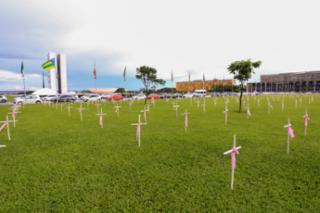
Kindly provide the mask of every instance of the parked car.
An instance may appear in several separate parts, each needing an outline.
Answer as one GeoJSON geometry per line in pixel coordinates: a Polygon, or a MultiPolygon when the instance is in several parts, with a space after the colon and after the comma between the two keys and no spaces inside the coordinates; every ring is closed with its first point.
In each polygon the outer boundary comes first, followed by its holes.
{"type": "Polygon", "coordinates": [[[145,94],[141,93],[138,94],[132,97],[133,100],[144,100],[146,98],[145,94]]]}
{"type": "Polygon", "coordinates": [[[205,97],[206,95],[206,90],[202,89],[198,89],[200,90],[195,90],[193,94],[193,97],[205,97]]]}
{"type": "Polygon", "coordinates": [[[14,100],[14,104],[41,104],[42,102],[41,97],[40,99],[39,95],[29,95],[25,97],[16,97],[14,100]]]}
{"type": "Polygon", "coordinates": [[[183,98],[183,95],[180,93],[176,93],[172,95],[172,98],[183,98]]]}
{"type": "Polygon", "coordinates": [[[6,103],[7,101],[7,97],[3,95],[0,95],[0,103],[6,103]]]}
{"type": "Polygon", "coordinates": [[[92,94],[94,95],[90,95],[87,100],[87,101],[92,102],[98,102],[102,100],[101,96],[100,95],[92,94]]]}
{"type": "Polygon", "coordinates": [[[43,101],[52,102],[57,102],[59,98],[59,96],[57,95],[49,95],[42,98],[43,101]]]}
{"type": "Polygon", "coordinates": [[[185,98],[193,98],[194,94],[192,93],[187,93],[182,96],[185,98]]]}
{"type": "Polygon", "coordinates": [[[58,102],[74,102],[78,101],[78,98],[76,96],[70,95],[61,95],[58,100],[58,102]]]}
{"type": "Polygon", "coordinates": [[[150,94],[149,96],[148,94],[148,99],[152,99],[155,100],[160,99],[160,95],[156,94],[150,94]]]}
{"type": "Polygon", "coordinates": [[[119,101],[124,99],[124,98],[121,94],[115,93],[113,94],[111,94],[107,96],[102,97],[106,100],[111,101],[119,101]]]}
{"type": "Polygon", "coordinates": [[[172,97],[172,94],[167,93],[163,93],[160,97],[162,99],[168,99],[172,97]]]}
{"type": "Polygon", "coordinates": [[[86,102],[88,101],[89,97],[86,95],[82,95],[80,98],[81,101],[86,102]]]}

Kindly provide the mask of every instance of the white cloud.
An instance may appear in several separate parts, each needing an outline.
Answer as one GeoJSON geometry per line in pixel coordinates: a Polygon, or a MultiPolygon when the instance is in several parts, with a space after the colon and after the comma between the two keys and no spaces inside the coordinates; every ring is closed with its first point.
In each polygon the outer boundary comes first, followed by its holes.
{"type": "MultiPolygon", "coordinates": [[[[6,70],[0,70],[0,90],[22,90],[23,88],[23,80],[21,74],[19,73],[14,72],[6,70]]],[[[41,75],[34,73],[27,73],[29,74],[25,74],[26,87],[27,89],[31,89],[40,88],[42,80],[41,79],[41,75]]]]}
{"type": "MultiPolygon", "coordinates": [[[[302,1],[296,0],[240,0],[163,0],[159,1],[151,0],[54,0],[8,0],[6,6],[17,10],[11,16],[31,16],[39,22],[45,18],[46,28],[30,25],[33,37],[46,40],[54,45],[48,47],[56,47],[57,51],[64,51],[70,56],[88,52],[86,63],[90,65],[85,70],[90,70],[93,63],[96,62],[100,72],[121,74],[126,64],[129,74],[135,73],[135,68],[141,65],[148,65],[158,68],[159,76],[165,79],[169,79],[171,70],[174,71],[177,80],[187,80],[187,70],[192,70],[192,79],[202,79],[202,72],[206,74],[206,79],[231,77],[226,70],[227,66],[234,60],[250,58],[263,61],[262,67],[253,78],[257,79],[259,74],[267,73],[314,70],[319,68],[318,56],[320,31],[317,27],[320,16],[318,12],[320,2],[315,0],[302,1]],[[105,53],[106,61],[110,55],[120,55],[121,57],[104,64],[102,57],[105,53]],[[49,34],[42,34],[46,29],[50,29],[49,34]],[[101,65],[111,67],[113,69],[104,69],[101,65]],[[99,52],[99,61],[96,61],[98,56],[94,53],[99,52]]],[[[2,34],[7,32],[0,30],[2,34]]]]}

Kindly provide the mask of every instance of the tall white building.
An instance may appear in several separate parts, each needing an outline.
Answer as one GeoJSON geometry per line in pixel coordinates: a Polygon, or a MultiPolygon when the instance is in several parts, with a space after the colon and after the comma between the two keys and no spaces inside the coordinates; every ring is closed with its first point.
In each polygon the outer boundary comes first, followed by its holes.
{"type": "Polygon", "coordinates": [[[58,54],[57,59],[58,78],[58,92],[61,94],[66,94],[68,92],[67,85],[67,62],[66,55],[64,54],[58,54]]]}
{"type": "Polygon", "coordinates": [[[57,91],[57,60],[56,53],[50,52],[48,54],[48,60],[54,59],[55,63],[55,66],[56,68],[50,70],[49,73],[49,79],[48,77],[49,83],[48,81],[49,88],[55,91],[57,91]]]}
{"type": "Polygon", "coordinates": [[[48,57],[49,60],[54,58],[55,62],[55,69],[51,69],[49,72],[49,88],[61,94],[65,94],[68,92],[67,79],[67,62],[66,55],[64,54],[58,54],[51,52],[49,52],[48,57]]]}

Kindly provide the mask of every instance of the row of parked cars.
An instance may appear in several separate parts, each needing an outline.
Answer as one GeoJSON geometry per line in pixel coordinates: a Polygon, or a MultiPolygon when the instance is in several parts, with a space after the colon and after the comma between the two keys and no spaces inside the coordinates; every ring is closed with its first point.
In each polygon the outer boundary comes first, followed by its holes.
{"type": "Polygon", "coordinates": [[[27,104],[31,103],[36,104],[52,102],[54,103],[59,102],[90,102],[109,101],[116,101],[123,100],[124,98],[121,94],[117,94],[105,95],[101,96],[96,94],[91,94],[89,95],[41,95],[43,96],[37,95],[28,95],[25,97],[18,97],[14,98],[14,104],[23,104],[27,103],[27,104]]]}
{"type": "MultiPolygon", "coordinates": [[[[27,103],[27,104],[31,103],[36,104],[52,102],[91,102],[110,101],[133,100],[143,100],[147,97],[143,92],[129,98],[126,98],[122,95],[118,93],[113,94],[103,95],[94,94],[66,95],[45,95],[41,96],[37,95],[28,95],[25,97],[23,96],[14,98],[14,104],[23,104],[27,103]]],[[[196,90],[192,93],[183,94],[179,93],[164,93],[160,95],[155,93],[148,95],[148,99],[152,99],[156,100],[158,99],[175,98],[186,98],[203,97],[207,96],[206,90],[196,90]]],[[[0,97],[0,103],[7,103],[7,98],[2,95],[0,97]]]]}

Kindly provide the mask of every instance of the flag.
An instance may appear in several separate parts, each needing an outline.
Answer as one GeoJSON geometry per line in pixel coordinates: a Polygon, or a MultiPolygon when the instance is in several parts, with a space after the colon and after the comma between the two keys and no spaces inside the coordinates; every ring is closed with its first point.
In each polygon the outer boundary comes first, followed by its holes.
{"type": "Polygon", "coordinates": [[[126,77],[127,73],[126,66],[125,66],[123,74],[123,78],[125,82],[127,79],[126,77]]]}
{"type": "Polygon", "coordinates": [[[93,74],[95,81],[97,77],[96,69],[96,65],[94,65],[93,74]]]}
{"type": "Polygon", "coordinates": [[[49,71],[49,70],[57,68],[55,66],[55,59],[53,58],[51,59],[46,62],[42,64],[42,68],[45,70],[49,71]]]}
{"type": "Polygon", "coordinates": [[[21,65],[21,73],[23,79],[24,77],[24,65],[22,60],[21,65]]]}

